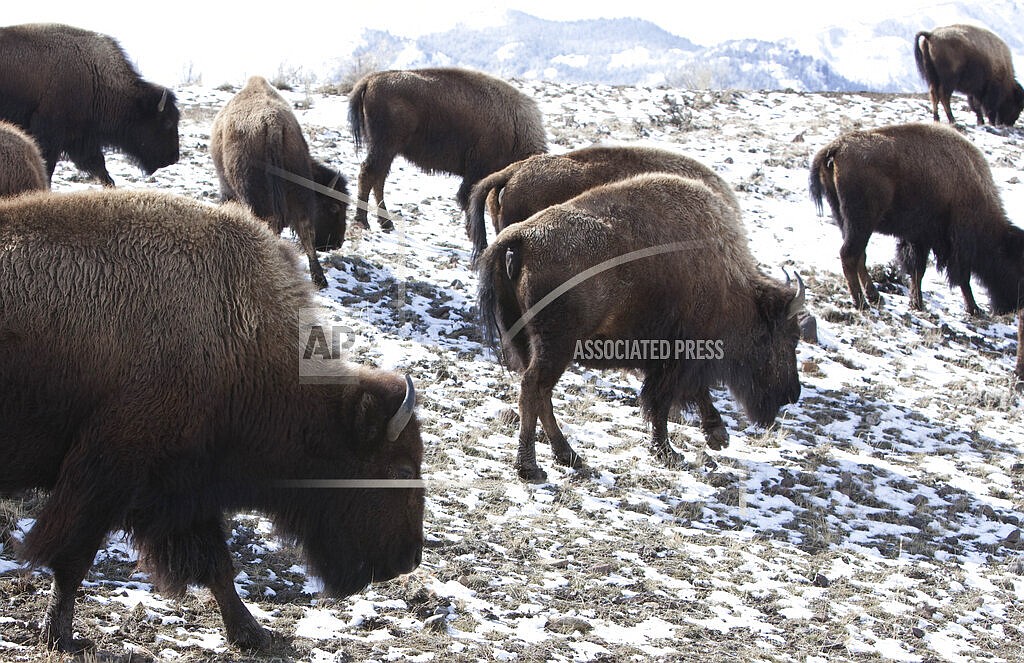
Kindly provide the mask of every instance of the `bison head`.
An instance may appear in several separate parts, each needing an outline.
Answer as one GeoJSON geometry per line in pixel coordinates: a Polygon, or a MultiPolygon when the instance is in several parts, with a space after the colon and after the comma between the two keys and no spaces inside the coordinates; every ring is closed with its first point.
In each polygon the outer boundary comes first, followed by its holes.
{"type": "Polygon", "coordinates": [[[321,190],[317,190],[316,217],[314,221],[314,245],[317,250],[334,250],[340,248],[345,237],[348,193],[346,180],[340,173],[323,164],[313,163],[313,178],[317,184],[340,194],[335,196],[321,190]]]}
{"type": "Polygon", "coordinates": [[[149,175],[158,169],[176,163],[179,158],[179,136],[178,132],[179,114],[174,93],[163,87],[140,81],[138,94],[135,98],[133,111],[124,128],[125,134],[125,143],[122,148],[125,154],[141,169],[149,175]]]}
{"type": "Polygon", "coordinates": [[[378,373],[353,385],[322,386],[335,392],[324,401],[332,403],[326,431],[310,431],[303,458],[288,470],[289,487],[278,488],[270,499],[276,527],[302,545],[312,571],[322,579],[327,593],[334,596],[348,596],[372,582],[387,580],[415,569],[421,560],[424,489],[419,485],[423,449],[418,423],[413,413],[415,396],[412,381],[378,373]]]}
{"type": "Polygon", "coordinates": [[[1002,101],[997,110],[997,119],[998,123],[1006,126],[1013,126],[1024,109],[1024,88],[1019,83],[1015,82],[1012,91],[1002,101]]]}
{"type": "Polygon", "coordinates": [[[796,347],[800,337],[798,317],[804,305],[804,285],[797,275],[798,286],[796,291],[766,280],[757,287],[758,315],[744,343],[744,349],[725,347],[726,357],[732,367],[728,386],[742,405],[748,416],[755,424],[765,427],[772,425],[781,407],[797,401],[801,392],[796,357],[796,347]],[[742,356],[729,357],[734,352],[742,356]]]}

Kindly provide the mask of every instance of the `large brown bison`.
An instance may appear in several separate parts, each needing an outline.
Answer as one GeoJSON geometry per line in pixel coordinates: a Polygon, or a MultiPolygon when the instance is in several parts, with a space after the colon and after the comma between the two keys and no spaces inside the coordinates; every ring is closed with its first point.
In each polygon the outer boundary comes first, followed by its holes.
{"type": "Polygon", "coordinates": [[[178,113],[173,93],[166,88],[142,80],[117,42],[109,36],[59,24],[31,24],[0,28],[0,117],[21,127],[36,139],[46,163],[49,181],[58,160],[66,157],[107,186],[114,184],[106,168],[103,149],[110,148],[123,153],[147,174],[176,162],[179,158],[178,113]]]}
{"type": "Polygon", "coordinates": [[[810,194],[821,214],[824,199],[828,200],[834,220],[844,235],[840,253],[843,271],[856,307],[865,307],[865,300],[875,304],[881,299],[866,269],[866,247],[872,234],[877,232],[898,237],[898,256],[903,269],[909,274],[911,306],[923,310],[921,284],[930,253],[934,253],[938,268],[945,271],[951,287],[959,286],[969,315],[980,314],[970,283],[973,275],[987,288],[994,313],[1012,312],[1024,305],[1024,231],[1008,221],[990,170],[981,151],[955,130],[943,125],[922,123],[890,126],[844,134],[821,149],[812,160],[809,179],[810,194]]]}
{"type": "Polygon", "coordinates": [[[33,139],[11,123],[0,121],[0,197],[19,194],[23,192],[48,189],[48,182],[45,166],[38,148],[33,139]]]}
{"type": "Polygon", "coordinates": [[[277,233],[289,226],[294,229],[308,259],[312,281],[320,288],[326,287],[327,282],[316,253],[317,249],[339,248],[345,236],[347,202],[346,181],[338,172],[311,158],[302,130],[289,104],[266,79],[254,75],[215,117],[211,131],[210,152],[219,179],[222,199],[244,203],[277,233]]]}
{"type": "Polygon", "coordinates": [[[484,178],[472,188],[466,216],[467,231],[472,242],[475,257],[487,247],[484,217],[485,200],[489,203],[491,219],[496,233],[509,225],[519,222],[549,206],[563,202],[595,186],[647,172],[665,172],[702,181],[740,214],[740,206],[730,186],[710,168],[691,158],[665,150],[647,147],[619,146],[594,146],[556,155],[536,155],[515,163],[484,178]]]}
{"type": "MultiPolygon", "coordinates": [[[[383,71],[367,75],[356,84],[349,96],[349,121],[357,149],[365,141],[370,144],[359,174],[357,222],[368,228],[366,205],[372,188],[380,211],[386,212],[383,194],[384,183],[394,158],[400,155],[427,172],[446,172],[463,177],[457,196],[458,204],[465,211],[471,187],[483,177],[510,164],[547,149],[542,117],[534,101],[505,82],[475,71],[450,68],[403,71],[383,71]]],[[[386,229],[394,226],[388,217],[379,215],[381,226],[386,229]]]]}
{"type": "Polygon", "coordinates": [[[915,37],[915,58],[919,72],[929,86],[934,121],[939,121],[938,105],[940,101],[950,124],[955,123],[949,103],[952,93],[956,91],[966,93],[970,108],[975,112],[978,125],[983,125],[986,117],[991,125],[1013,125],[1024,108],[1024,89],[1015,79],[1012,57],[1009,48],[997,35],[983,28],[967,25],[952,25],[919,32],[915,37]]]}
{"type": "Polygon", "coordinates": [[[330,594],[342,596],[416,568],[421,556],[424,495],[420,478],[422,443],[413,408],[412,383],[396,374],[325,360],[315,384],[300,378],[299,362],[304,346],[297,323],[300,310],[312,306],[311,290],[298,269],[296,252],[237,204],[217,207],[153,192],[108,190],[62,194],[27,194],[0,203],[0,493],[40,486],[50,495],[19,551],[27,562],[53,570],[52,594],[42,627],[45,644],[65,651],[79,647],[72,639],[75,595],[108,531],[124,528],[140,552],[140,560],[164,591],[181,594],[190,583],[208,586],[219,605],[229,641],[250,649],[267,645],[270,637],[239,600],[222,521],[224,512],[253,509],[267,513],[283,533],[302,543],[310,565],[330,594]],[[317,482],[342,486],[350,479],[360,488],[313,489],[317,482]]]}
{"type": "Polygon", "coordinates": [[[669,464],[679,464],[680,456],[669,444],[667,426],[670,410],[681,405],[697,405],[702,419],[716,416],[707,388],[724,382],[757,425],[770,425],[782,405],[795,402],[800,393],[795,350],[799,335],[796,316],[803,306],[803,288],[796,292],[761,274],[749,250],[744,229],[735,208],[702,182],[663,174],[647,174],[600,186],[504,229],[480,257],[479,307],[492,342],[499,335],[503,358],[509,367],[523,373],[519,403],[521,424],[516,465],[521,478],[533,481],[547,478],[537,463],[533,440],[538,416],[559,464],[579,466],[580,460],[557,425],[551,403],[552,390],[564,370],[574,361],[591,367],[636,369],[644,375],[640,404],[653,429],[653,452],[669,464]]]}

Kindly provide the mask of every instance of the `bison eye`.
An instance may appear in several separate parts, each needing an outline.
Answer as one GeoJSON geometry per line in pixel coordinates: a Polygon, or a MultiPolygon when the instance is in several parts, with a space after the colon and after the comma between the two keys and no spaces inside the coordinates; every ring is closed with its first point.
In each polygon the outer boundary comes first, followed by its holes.
{"type": "Polygon", "coordinates": [[[416,471],[414,467],[405,463],[401,463],[395,465],[392,469],[393,478],[405,480],[406,479],[412,479],[416,478],[416,471]]]}

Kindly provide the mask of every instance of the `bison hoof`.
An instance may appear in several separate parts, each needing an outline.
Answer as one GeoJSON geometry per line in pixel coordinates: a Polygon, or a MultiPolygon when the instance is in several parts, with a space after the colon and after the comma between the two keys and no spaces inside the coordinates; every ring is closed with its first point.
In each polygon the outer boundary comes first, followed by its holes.
{"type": "Polygon", "coordinates": [[[538,465],[534,464],[535,465],[523,466],[518,466],[517,468],[519,477],[523,480],[532,483],[543,483],[547,482],[547,474],[538,465]]]}
{"type": "Polygon", "coordinates": [[[659,461],[663,463],[667,467],[671,469],[679,469],[685,467],[686,465],[685,457],[674,449],[668,448],[656,450],[656,455],[659,461]]]}
{"type": "Polygon", "coordinates": [[[244,650],[255,651],[267,649],[271,645],[272,637],[272,633],[268,630],[259,626],[254,620],[252,623],[238,629],[229,635],[229,641],[234,645],[244,650]]]}
{"type": "Polygon", "coordinates": [[[729,436],[727,431],[724,426],[719,426],[705,431],[704,430],[706,445],[713,450],[718,451],[727,447],[729,443],[729,436]]]}
{"type": "Polygon", "coordinates": [[[385,217],[380,217],[379,223],[382,231],[386,233],[394,230],[394,226],[393,222],[389,219],[385,217]]]}
{"type": "Polygon", "coordinates": [[[555,452],[554,457],[555,461],[560,465],[576,469],[580,469],[584,466],[584,462],[580,455],[578,454],[570,448],[569,448],[567,452],[555,452]]]}
{"type": "Polygon", "coordinates": [[[69,633],[67,636],[54,634],[44,627],[42,641],[48,650],[63,652],[68,654],[75,655],[94,649],[94,643],[88,639],[74,639],[69,633]]]}

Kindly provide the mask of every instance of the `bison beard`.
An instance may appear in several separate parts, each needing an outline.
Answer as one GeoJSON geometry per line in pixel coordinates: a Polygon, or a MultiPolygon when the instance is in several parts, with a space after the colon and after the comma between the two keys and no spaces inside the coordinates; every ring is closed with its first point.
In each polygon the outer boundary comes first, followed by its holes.
{"type": "Polygon", "coordinates": [[[679,465],[682,457],[669,445],[667,422],[672,407],[696,406],[709,446],[720,448],[728,441],[724,425],[710,397],[709,388],[724,381],[757,425],[770,425],[782,405],[795,402],[800,393],[795,351],[799,333],[795,316],[803,306],[803,286],[796,293],[759,273],[737,213],[730,202],[699,181],[664,174],[639,176],[595,188],[504,229],[481,256],[479,306],[488,338],[500,348],[507,366],[523,373],[519,400],[521,424],[516,465],[520,478],[543,482],[547,475],[537,464],[533,438],[539,417],[558,463],[576,468],[583,464],[558,427],[551,404],[552,389],[572,359],[577,339],[668,339],[698,338],[721,340],[723,351],[720,361],[620,361],[580,362],[597,367],[634,369],[645,376],[639,401],[652,427],[652,449],[666,464],[679,465]]]}
{"type": "Polygon", "coordinates": [[[316,489],[281,486],[280,480],[419,479],[423,447],[412,405],[412,383],[394,374],[340,363],[332,384],[301,384],[298,375],[298,309],[311,306],[311,291],[297,269],[295,252],[236,204],[215,208],[182,198],[151,193],[109,190],[74,194],[33,194],[0,203],[0,422],[0,492],[39,487],[51,492],[20,552],[27,562],[53,570],[53,590],[43,623],[44,643],[66,651],[81,647],[71,637],[75,594],[107,532],[120,528],[129,533],[158,585],[174,595],[193,583],[209,586],[218,603],[229,641],[250,649],[266,646],[270,637],[238,599],[222,516],[241,509],[266,513],[280,530],[303,545],[312,570],[322,576],[328,593],[344,595],[416,567],[422,547],[423,492],[422,488],[316,489]]]}

